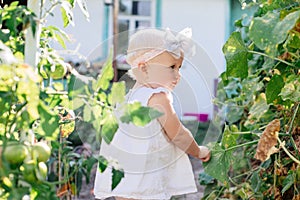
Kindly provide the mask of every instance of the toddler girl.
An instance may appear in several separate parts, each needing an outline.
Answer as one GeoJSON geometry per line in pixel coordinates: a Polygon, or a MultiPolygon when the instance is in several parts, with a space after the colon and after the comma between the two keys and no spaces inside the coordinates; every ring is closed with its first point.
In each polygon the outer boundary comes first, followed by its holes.
{"type": "Polygon", "coordinates": [[[126,124],[120,123],[119,128],[112,141],[109,145],[104,142],[101,145],[100,154],[106,158],[118,161],[120,167],[124,169],[125,175],[117,187],[111,192],[112,174],[111,169],[107,169],[102,173],[97,171],[94,189],[95,196],[99,199],[103,199],[114,196],[118,200],[128,199],[141,200],[139,199],[158,200],[169,199],[174,195],[179,195],[189,193],[197,192],[192,168],[187,154],[206,162],[210,159],[210,153],[207,147],[201,146],[197,144],[189,130],[185,128],[179,120],[172,106],[172,97],[171,92],[180,79],[180,75],[179,71],[183,61],[183,57],[193,53],[194,46],[190,38],[191,34],[191,29],[186,29],[175,36],[168,30],[146,29],[139,31],[132,35],[130,39],[128,48],[127,61],[132,67],[131,72],[136,80],[136,84],[125,97],[128,102],[140,101],[143,106],[148,106],[156,109],[164,114],[160,117],[152,121],[144,127],[139,127],[132,124],[126,124]]]}

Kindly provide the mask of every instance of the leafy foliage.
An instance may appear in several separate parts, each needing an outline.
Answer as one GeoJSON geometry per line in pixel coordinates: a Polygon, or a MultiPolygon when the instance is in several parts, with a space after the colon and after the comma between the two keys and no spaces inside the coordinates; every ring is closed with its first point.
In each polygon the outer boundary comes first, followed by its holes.
{"type": "Polygon", "coordinates": [[[299,75],[300,53],[299,49],[300,31],[300,6],[299,1],[271,1],[262,0],[249,3],[241,1],[244,7],[256,7],[256,11],[253,15],[249,24],[243,23],[236,23],[237,29],[228,39],[223,48],[227,66],[226,71],[220,76],[221,80],[218,87],[217,97],[215,101],[220,110],[224,111],[226,123],[221,142],[212,145],[212,160],[205,165],[205,173],[218,180],[218,182],[208,181],[206,190],[212,192],[205,195],[204,199],[214,199],[220,197],[227,199],[296,199],[299,195],[300,178],[297,173],[300,168],[300,158],[299,154],[300,142],[299,126],[300,115],[299,106],[300,102],[299,83],[299,75]],[[259,138],[265,143],[272,142],[261,138],[262,129],[267,132],[266,125],[275,119],[280,121],[279,131],[268,133],[275,138],[272,144],[280,150],[276,151],[261,152],[265,148],[260,148],[261,153],[274,153],[264,162],[254,159],[259,138]],[[275,135],[279,138],[277,143],[275,135]]]}
{"type": "Polygon", "coordinates": [[[248,52],[242,40],[241,35],[239,32],[234,32],[230,37],[224,46],[223,49],[224,55],[225,53],[227,68],[226,75],[229,76],[244,78],[247,77],[248,72],[247,67],[247,56],[248,52]]]}

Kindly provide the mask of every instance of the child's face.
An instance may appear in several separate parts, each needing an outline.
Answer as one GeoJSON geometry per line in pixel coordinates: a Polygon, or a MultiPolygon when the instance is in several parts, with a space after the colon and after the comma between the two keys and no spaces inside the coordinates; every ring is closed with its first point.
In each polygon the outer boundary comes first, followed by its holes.
{"type": "Polygon", "coordinates": [[[146,83],[151,87],[155,88],[160,87],[164,87],[173,90],[179,81],[181,76],[179,70],[181,66],[183,61],[183,57],[181,57],[177,59],[174,57],[168,52],[163,52],[163,53],[157,56],[150,60],[146,63],[146,71],[147,75],[146,76],[147,78],[146,83]]]}

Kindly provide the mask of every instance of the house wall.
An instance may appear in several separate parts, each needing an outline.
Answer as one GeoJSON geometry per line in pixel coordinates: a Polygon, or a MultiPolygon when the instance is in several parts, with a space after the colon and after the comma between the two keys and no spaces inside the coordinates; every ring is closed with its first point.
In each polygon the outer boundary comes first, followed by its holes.
{"type": "Polygon", "coordinates": [[[177,112],[183,114],[187,112],[198,113],[208,113],[211,118],[213,114],[213,109],[212,100],[214,96],[214,81],[225,68],[225,60],[222,51],[222,47],[229,33],[230,4],[230,0],[184,0],[162,0],[162,27],[169,27],[175,31],[179,31],[187,27],[191,27],[193,31],[193,38],[197,45],[197,51],[195,56],[190,59],[183,65],[182,71],[182,80],[175,90],[176,99],[175,103],[177,112]]]}
{"type": "MultiPolygon", "coordinates": [[[[54,9],[53,12],[55,17],[50,17],[52,16],[47,17],[47,25],[54,25],[60,28],[66,32],[70,36],[71,40],[70,42],[66,42],[67,48],[69,50],[77,52],[83,56],[87,56],[95,49],[102,51],[102,48],[97,48],[103,41],[103,36],[104,32],[103,27],[103,23],[105,23],[105,15],[104,4],[102,0],[87,0],[87,6],[90,17],[88,21],[81,11],[78,5],[76,5],[73,11],[75,24],[74,26],[70,25],[63,29],[63,21],[61,17],[60,9],[58,8],[54,9]]],[[[63,49],[58,43],[53,43],[54,48],[58,49],[63,51],[63,49]]],[[[71,58],[76,59],[76,55],[71,58]]]]}

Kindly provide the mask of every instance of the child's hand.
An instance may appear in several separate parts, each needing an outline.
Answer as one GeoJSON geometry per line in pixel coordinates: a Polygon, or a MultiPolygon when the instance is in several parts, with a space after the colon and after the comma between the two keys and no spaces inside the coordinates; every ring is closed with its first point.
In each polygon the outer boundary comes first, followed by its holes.
{"type": "Polygon", "coordinates": [[[210,160],[211,155],[209,149],[207,147],[203,146],[199,146],[200,151],[199,155],[199,159],[203,161],[201,162],[206,162],[210,160]]]}

